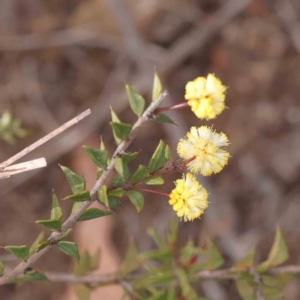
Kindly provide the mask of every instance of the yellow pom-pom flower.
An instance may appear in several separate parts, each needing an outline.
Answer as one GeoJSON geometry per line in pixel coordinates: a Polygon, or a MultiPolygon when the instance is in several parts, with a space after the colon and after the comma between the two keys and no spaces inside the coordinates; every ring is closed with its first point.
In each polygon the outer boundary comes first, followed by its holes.
{"type": "Polygon", "coordinates": [[[204,176],[208,176],[214,173],[217,173],[221,171],[227,163],[230,156],[228,152],[220,148],[223,147],[228,146],[229,142],[227,136],[223,133],[217,133],[210,128],[206,126],[202,126],[198,128],[194,127],[191,128],[190,132],[187,133],[186,137],[180,140],[177,147],[177,151],[180,157],[186,160],[191,160],[187,164],[188,169],[193,173],[199,173],[204,176]]]}
{"type": "Polygon", "coordinates": [[[204,210],[208,207],[208,203],[207,198],[208,198],[208,194],[206,190],[197,180],[192,174],[188,173],[189,174],[183,175],[183,179],[179,179],[175,181],[176,187],[171,191],[170,197],[169,204],[173,206],[173,209],[177,212],[177,216],[182,218],[185,222],[187,221],[191,221],[203,214],[204,210]]]}
{"type": "Polygon", "coordinates": [[[221,81],[212,74],[208,74],[207,78],[203,77],[199,77],[194,80],[187,83],[186,88],[185,98],[192,110],[198,118],[203,119],[213,119],[223,111],[225,107],[225,96],[226,86],[222,85],[221,81]]]}

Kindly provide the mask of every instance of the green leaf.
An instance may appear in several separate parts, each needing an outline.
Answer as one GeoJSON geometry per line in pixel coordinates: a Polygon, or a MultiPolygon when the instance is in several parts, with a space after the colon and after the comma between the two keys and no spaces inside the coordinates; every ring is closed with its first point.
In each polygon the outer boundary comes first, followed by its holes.
{"type": "Polygon", "coordinates": [[[179,219],[176,215],[176,217],[173,217],[171,221],[170,228],[169,232],[167,236],[167,241],[170,246],[173,246],[177,239],[178,233],[178,227],[179,219]]]}
{"type": "Polygon", "coordinates": [[[126,84],[126,90],[129,101],[131,108],[135,114],[139,116],[144,112],[145,104],[145,99],[140,95],[133,90],[130,86],[126,84]]]}
{"type": "Polygon", "coordinates": [[[113,209],[122,209],[123,207],[122,201],[121,203],[118,199],[117,199],[113,197],[109,196],[108,199],[109,203],[109,207],[113,209]]]}
{"type": "Polygon", "coordinates": [[[135,183],[146,177],[148,174],[148,170],[146,166],[140,164],[137,171],[134,173],[131,179],[131,183],[135,183]]]}
{"type": "Polygon", "coordinates": [[[100,150],[106,150],[105,144],[104,143],[102,139],[102,138],[101,136],[100,146],[100,150]]]}
{"type": "Polygon", "coordinates": [[[136,208],[139,213],[142,209],[144,205],[144,196],[140,192],[134,191],[128,191],[127,194],[128,197],[133,204],[136,208]]]}
{"type": "Polygon", "coordinates": [[[92,289],[91,288],[85,285],[82,284],[80,285],[75,286],[75,293],[77,297],[78,300],[88,300],[90,299],[90,295],[92,291],[92,289]]]}
{"type": "Polygon", "coordinates": [[[124,190],[121,188],[115,188],[117,189],[109,190],[108,192],[108,196],[117,197],[122,197],[124,193],[124,190]]]}
{"type": "Polygon", "coordinates": [[[169,248],[165,246],[159,249],[149,250],[151,251],[143,252],[144,253],[140,254],[141,260],[145,261],[152,260],[163,262],[165,263],[167,260],[172,258],[172,253],[171,253],[169,248]]]}
{"type": "Polygon", "coordinates": [[[52,197],[52,203],[51,216],[51,220],[61,220],[62,216],[62,211],[60,206],[59,205],[58,199],[56,195],[53,192],[52,197]]]}
{"type": "Polygon", "coordinates": [[[207,256],[206,260],[205,265],[208,270],[212,271],[222,266],[224,262],[224,260],[221,254],[215,245],[212,241],[209,241],[208,244],[207,252],[207,256]]]}
{"type": "Polygon", "coordinates": [[[279,265],[285,262],[289,257],[289,253],[283,236],[281,231],[279,227],[278,227],[276,231],[275,239],[271,248],[271,250],[266,261],[262,262],[257,268],[258,272],[262,273],[266,271],[271,267],[274,267],[279,265]]]}
{"type": "Polygon", "coordinates": [[[39,244],[35,251],[35,252],[39,252],[40,251],[49,245],[50,245],[50,241],[46,241],[44,242],[39,244]]]}
{"type": "Polygon", "coordinates": [[[109,206],[109,203],[107,193],[107,187],[106,185],[102,185],[97,192],[98,198],[99,201],[107,207],[109,206]]]}
{"type": "Polygon", "coordinates": [[[165,152],[165,157],[166,161],[169,161],[171,158],[171,151],[169,145],[166,145],[165,152]]]}
{"type": "Polygon", "coordinates": [[[176,286],[171,284],[172,285],[169,285],[168,289],[167,296],[166,300],[172,300],[176,299],[177,292],[177,288],[176,286]]]}
{"type": "Polygon", "coordinates": [[[124,165],[123,161],[121,157],[117,157],[116,159],[115,157],[114,163],[114,167],[118,174],[119,174],[123,179],[125,175],[124,172],[124,165]]]}
{"type": "Polygon", "coordinates": [[[127,153],[122,155],[122,159],[124,163],[125,164],[129,163],[131,161],[135,158],[136,158],[139,153],[140,152],[135,152],[131,153],[127,153]]]}
{"type": "MultiPolygon", "coordinates": [[[[118,117],[114,111],[113,111],[111,107],[111,112],[112,122],[119,123],[121,123],[120,119],[118,117]]],[[[115,132],[114,127],[113,130],[113,135],[115,140],[117,144],[120,144],[122,141],[122,139],[118,138],[118,137],[115,132]]]]}
{"type": "Polygon", "coordinates": [[[111,122],[112,123],[110,123],[113,129],[114,133],[118,139],[122,141],[127,139],[127,138],[131,131],[132,127],[132,125],[131,124],[111,122]]]}
{"type": "Polygon", "coordinates": [[[76,202],[82,202],[86,201],[90,199],[90,192],[86,190],[83,191],[79,193],[70,195],[64,198],[64,200],[70,200],[76,202]]]}
{"type": "Polygon", "coordinates": [[[78,175],[72,171],[68,168],[60,165],[60,166],[66,177],[70,187],[71,187],[72,192],[76,194],[81,192],[85,190],[86,183],[84,178],[78,175]]]}
{"type": "Polygon", "coordinates": [[[153,102],[157,100],[162,92],[162,85],[159,77],[156,71],[154,73],[154,79],[152,93],[152,100],[153,102]]]}
{"type": "Polygon", "coordinates": [[[163,167],[166,161],[165,154],[165,145],[163,141],[161,139],[159,143],[159,144],[150,160],[148,168],[150,173],[151,173],[159,169],[159,168],[163,167]]]}
{"type": "Polygon", "coordinates": [[[254,264],[255,254],[256,249],[254,248],[252,248],[246,255],[244,258],[235,263],[232,269],[237,270],[243,271],[244,270],[253,267],[254,264]]]}
{"type": "Polygon", "coordinates": [[[57,231],[61,229],[61,220],[38,220],[34,222],[37,224],[39,224],[54,231],[57,231]]]}
{"type": "Polygon", "coordinates": [[[60,241],[57,243],[59,250],[75,259],[75,260],[79,261],[80,259],[80,257],[76,243],[67,241],[60,241]]]}
{"type": "Polygon", "coordinates": [[[263,286],[263,295],[265,299],[277,299],[281,298],[284,299],[285,293],[277,288],[274,288],[263,286]]]}
{"type": "Polygon", "coordinates": [[[169,124],[176,125],[176,124],[171,118],[164,114],[160,114],[153,120],[156,122],[161,123],[165,123],[169,124]]]}
{"type": "Polygon", "coordinates": [[[5,246],[4,248],[9,251],[18,258],[22,260],[27,260],[29,256],[29,250],[27,246],[25,245],[21,245],[19,246],[5,246]]]}
{"type": "Polygon", "coordinates": [[[83,147],[86,151],[88,155],[95,165],[100,168],[104,168],[107,166],[108,160],[108,153],[106,150],[102,150],[83,145],[83,147]]]}
{"type": "Polygon", "coordinates": [[[197,297],[197,295],[195,291],[191,286],[189,282],[188,278],[183,268],[178,268],[177,271],[179,279],[180,285],[182,292],[183,297],[186,299],[193,299],[197,297]]]}
{"type": "Polygon", "coordinates": [[[35,252],[39,245],[42,241],[44,238],[45,233],[42,231],[35,240],[29,250],[29,256],[30,256],[35,252]]]}
{"type": "Polygon", "coordinates": [[[25,276],[28,280],[33,281],[48,281],[48,279],[46,275],[42,272],[38,270],[30,270],[25,272],[25,276]]]}
{"type": "Polygon", "coordinates": [[[84,221],[101,217],[111,215],[113,215],[113,212],[109,211],[103,211],[96,208],[92,208],[88,209],[81,215],[77,221],[84,221]]]}
{"type": "Polygon", "coordinates": [[[160,185],[164,184],[164,179],[160,176],[153,176],[145,180],[145,184],[150,185],[160,185]]]}
{"type": "Polygon", "coordinates": [[[86,250],[81,256],[80,262],[76,263],[73,268],[73,273],[78,276],[81,276],[86,274],[98,268],[99,265],[100,251],[98,248],[93,255],[90,255],[86,250]]]}
{"type": "Polygon", "coordinates": [[[4,271],[5,267],[1,260],[0,261],[0,275],[1,277],[4,271]]]}
{"type": "Polygon", "coordinates": [[[125,183],[125,180],[129,177],[130,173],[128,166],[125,163],[124,168],[124,177],[125,178],[121,177],[118,173],[115,177],[113,181],[113,187],[117,187],[125,183]]]}
{"type": "Polygon", "coordinates": [[[91,263],[91,259],[90,255],[86,250],[81,256],[80,260],[78,263],[74,264],[73,270],[73,274],[77,276],[81,276],[86,274],[91,271],[90,268],[91,263]]]}
{"type": "Polygon", "coordinates": [[[124,276],[130,273],[138,268],[140,264],[139,253],[133,241],[131,240],[130,239],[129,243],[123,262],[122,261],[121,272],[122,276],[124,276]]]}
{"type": "Polygon", "coordinates": [[[255,293],[255,285],[250,285],[248,281],[242,278],[243,279],[238,279],[236,282],[236,286],[239,293],[243,300],[256,300],[255,293]]]}

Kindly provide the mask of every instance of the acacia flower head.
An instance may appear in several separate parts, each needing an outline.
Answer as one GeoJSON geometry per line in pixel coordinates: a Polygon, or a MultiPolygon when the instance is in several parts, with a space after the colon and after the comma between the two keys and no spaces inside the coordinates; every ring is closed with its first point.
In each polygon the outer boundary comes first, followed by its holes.
{"type": "Polygon", "coordinates": [[[221,171],[227,163],[230,156],[228,152],[222,149],[222,147],[228,146],[229,142],[227,136],[223,133],[217,133],[210,128],[206,126],[202,126],[198,128],[192,126],[191,130],[187,134],[185,138],[181,139],[178,144],[177,149],[178,155],[182,158],[186,160],[190,160],[187,164],[187,168],[193,173],[199,173],[204,176],[208,176],[214,173],[217,173],[221,171]]]}
{"type": "Polygon", "coordinates": [[[177,216],[182,218],[185,222],[187,221],[191,221],[203,214],[204,210],[208,207],[208,203],[207,198],[208,198],[208,194],[206,190],[197,180],[192,174],[188,173],[181,179],[176,180],[175,183],[176,187],[171,191],[170,197],[169,204],[173,206],[173,209],[177,212],[177,216]]]}
{"type": "Polygon", "coordinates": [[[212,74],[208,74],[207,78],[203,77],[199,77],[194,80],[187,83],[186,88],[185,98],[192,110],[198,118],[203,119],[213,119],[223,111],[225,107],[225,96],[226,86],[222,85],[221,81],[212,74]]]}

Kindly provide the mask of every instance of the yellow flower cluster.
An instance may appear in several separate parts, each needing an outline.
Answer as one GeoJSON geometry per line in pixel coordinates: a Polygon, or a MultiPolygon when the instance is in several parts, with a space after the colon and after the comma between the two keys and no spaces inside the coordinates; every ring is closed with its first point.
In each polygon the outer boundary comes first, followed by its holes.
{"type": "Polygon", "coordinates": [[[192,174],[189,173],[185,176],[184,174],[182,179],[179,179],[175,181],[176,186],[171,193],[170,196],[169,204],[173,206],[173,209],[177,212],[177,216],[183,218],[184,221],[191,221],[200,216],[208,206],[207,197],[208,199],[208,194],[206,190],[196,179],[192,174]]]}
{"type": "Polygon", "coordinates": [[[213,119],[223,111],[225,107],[225,96],[226,86],[222,85],[221,81],[212,74],[208,74],[207,78],[203,77],[199,77],[194,80],[187,83],[186,88],[185,98],[192,110],[198,118],[203,119],[213,119]]]}
{"type": "Polygon", "coordinates": [[[217,133],[210,128],[206,126],[202,126],[198,128],[194,127],[191,128],[190,132],[187,133],[186,137],[180,140],[177,147],[177,151],[180,157],[186,160],[193,158],[187,165],[187,166],[192,173],[199,173],[204,176],[208,176],[214,173],[217,173],[221,171],[227,163],[230,156],[228,152],[222,149],[222,147],[228,146],[229,142],[227,136],[223,133],[217,133]]]}
{"type": "MultiPolygon", "coordinates": [[[[207,199],[208,195],[206,190],[191,173],[199,174],[206,176],[220,172],[228,162],[230,155],[224,148],[229,145],[228,137],[223,133],[217,133],[212,128],[205,126],[199,127],[192,127],[185,137],[180,140],[177,147],[178,155],[186,161],[186,165],[190,172],[181,179],[175,180],[175,187],[169,196],[170,198],[169,203],[181,218],[185,221],[191,221],[201,216],[208,205],[207,199]]],[[[225,95],[226,87],[222,85],[221,81],[211,74],[206,77],[199,77],[193,81],[187,83],[185,98],[188,102],[196,116],[202,119],[213,119],[223,111],[225,107],[225,95]]]]}

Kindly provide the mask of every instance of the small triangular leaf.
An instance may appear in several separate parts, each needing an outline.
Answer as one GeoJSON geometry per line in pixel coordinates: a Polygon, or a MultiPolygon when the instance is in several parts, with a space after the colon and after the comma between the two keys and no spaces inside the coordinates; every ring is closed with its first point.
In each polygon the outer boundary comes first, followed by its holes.
{"type": "Polygon", "coordinates": [[[76,243],[67,241],[60,241],[57,243],[59,250],[75,259],[75,260],[79,261],[80,259],[80,257],[76,243]]]}
{"type": "Polygon", "coordinates": [[[266,271],[269,267],[274,267],[283,263],[289,258],[289,253],[283,236],[281,231],[279,227],[278,227],[276,231],[275,239],[271,248],[270,252],[266,261],[262,263],[257,267],[257,271],[262,273],[266,271]]]}
{"type": "Polygon", "coordinates": [[[153,120],[156,122],[161,123],[165,123],[169,124],[176,125],[176,124],[171,118],[164,114],[160,114],[153,120]]]}
{"type": "Polygon", "coordinates": [[[61,220],[62,216],[62,211],[60,206],[58,200],[57,196],[53,193],[52,196],[52,203],[51,216],[51,220],[61,220]]]}
{"type": "Polygon", "coordinates": [[[34,222],[37,224],[39,224],[54,231],[57,231],[61,229],[61,220],[38,220],[34,222]]]}
{"type": "Polygon", "coordinates": [[[162,85],[159,77],[156,71],[154,73],[154,79],[152,93],[152,100],[153,102],[157,100],[162,92],[162,85]]]}
{"type": "Polygon", "coordinates": [[[92,208],[88,209],[81,215],[77,221],[84,221],[93,219],[105,216],[112,215],[113,215],[113,212],[109,211],[106,211],[100,210],[96,208],[92,208]]]}
{"type": "Polygon", "coordinates": [[[140,192],[134,191],[128,191],[127,194],[128,197],[133,204],[136,208],[139,213],[142,209],[144,205],[144,196],[140,192]]]}
{"type": "Polygon", "coordinates": [[[133,271],[138,268],[140,264],[139,253],[133,241],[131,240],[130,240],[124,259],[122,264],[121,271],[122,275],[124,276],[129,273],[133,271]]]}
{"type": "Polygon", "coordinates": [[[140,164],[137,171],[134,173],[131,179],[131,182],[134,183],[135,183],[146,177],[148,174],[148,170],[146,166],[140,164]]]}
{"type": "Polygon", "coordinates": [[[124,163],[121,157],[116,157],[114,161],[114,167],[118,174],[119,174],[123,179],[125,175],[124,172],[124,163]]]}
{"type": "Polygon", "coordinates": [[[145,106],[145,99],[140,95],[133,90],[130,86],[126,84],[126,90],[130,105],[131,108],[135,114],[139,116],[143,113],[145,106]]]}
{"type": "Polygon", "coordinates": [[[123,196],[124,192],[125,191],[121,188],[115,188],[117,189],[109,190],[108,192],[108,196],[116,197],[120,197],[119,198],[123,196]]]}
{"type": "Polygon", "coordinates": [[[232,269],[237,270],[243,271],[244,270],[253,267],[254,264],[255,254],[256,249],[254,248],[252,248],[246,255],[246,256],[237,262],[236,262],[232,268],[232,269]]]}
{"type": "Polygon", "coordinates": [[[131,161],[135,158],[136,158],[139,153],[140,152],[135,152],[131,153],[127,153],[122,155],[122,159],[124,163],[125,164],[129,163],[131,161]]]}
{"type": "Polygon", "coordinates": [[[224,262],[224,260],[221,254],[215,245],[212,241],[209,241],[208,244],[207,252],[207,256],[206,260],[205,265],[208,270],[212,271],[222,266],[224,262]]]}
{"type": "Polygon", "coordinates": [[[169,161],[171,158],[171,153],[169,145],[166,145],[165,152],[165,157],[166,161],[169,161]]]}
{"type": "Polygon", "coordinates": [[[97,192],[98,198],[98,200],[104,204],[104,205],[108,207],[109,205],[108,197],[107,192],[107,187],[106,185],[102,185],[97,192]]]}
{"type": "Polygon", "coordinates": [[[48,281],[48,279],[46,275],[42,272],[38,270],[30,270],[25,272],[25,276],[28,280],[33,281],[48,281]]]}
{"type": "Polygon", "coordinates": [[[35,252],[39,252],[40,251],[49,245],[50,245],[50,241],[46,241],[44,242],[39,244],[35,251],[35,252]]]}
{"type": "Polygon", "coordinates": [[[30,256],[35,252],[39,245],[42,241],[44,238],[45,233],[42,231],[35,240],[29,250],[29,256],[30,256]]]}
{"type": "Polygon", "coordinates": [[[27,260],[29,256],[29,250],[27,246],[25,245],[21,245],[19,246],[5,246],[4,248],[9,251],[18,258],[23,260],[27,260]]]}
{"type": "Polygon", "coordinates": [[[86,184],[85,179],[72,171],[68,168],[60,165],[60,166],[64,173],[66,177],[70,187],[73,193],[79,193],[85,190],[85,186],[86,184]]]}
{"type": "Polygon", "coordinates": [[[79,193],[70,195],[64,198],[64,200],[70,200],[76,202],[82,202],[86,201],[90,199],[90,192],[86,190],[83,191],[79,193]]]}
{"type": "Polygon", "coordinates": [[[153,176],[145,180],[145,184],[150,185],[160,185],[164,184],[164,179],[160,176],[153,176]]]}
{"type": "Polygon", "coordinates": [[[159,169],[159,168],[163,167],[166,161],[165,154],[165,145],[163,141],[161,139],[159,143],[159,144],[150,160],[148,168],[150,173],[151,173],[159,169]]]}
{"type": "Polygon", "coordinates": [[[127,139],[127,138],[131,131],[132,127],[132,125],[131,124],[111,122],[112,123],[110,123],[117,138],[122,141],[127,139]]]}
{"type": "Polygon", "coordinates": [[[108,158],[108,153],[106,150],[102,150],[94,148],[84,145],[83,147],[86,151],[88,155],[96,166],[100,168],[104,168],[107,166],[108,158]]]}
{"type": "Polygon", "coordinates": [[[241,296],[243,300],[256,300],[255,293],[255,285],[250,284],[246,279],[241,278],[236,281],[236,286],[240,296],[241,296]]]}
{"type": "Polygon", "coordinates": [[[77,300],[88,300],[90,299],[90,295],[92,291],[92,289],[86,285],[80,284],[82,285],[79,285],[75,286],[75,293],[77,297],[77,300]]]}

